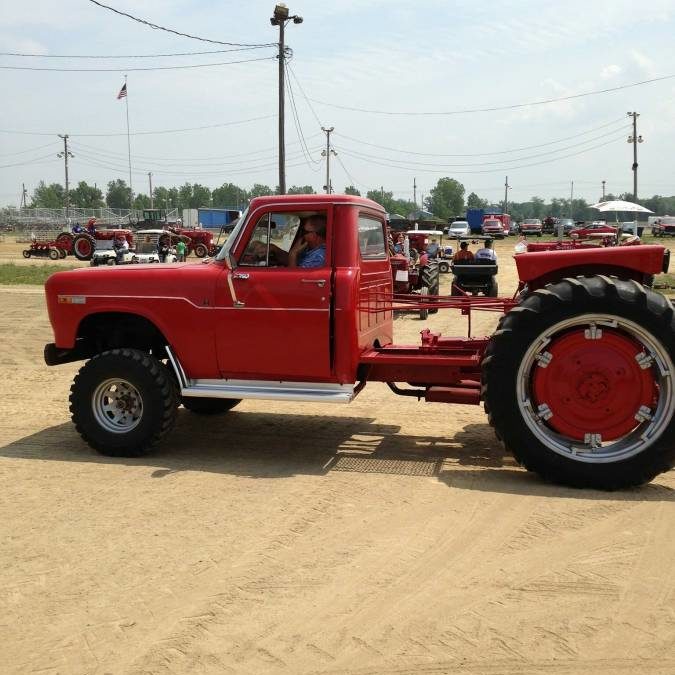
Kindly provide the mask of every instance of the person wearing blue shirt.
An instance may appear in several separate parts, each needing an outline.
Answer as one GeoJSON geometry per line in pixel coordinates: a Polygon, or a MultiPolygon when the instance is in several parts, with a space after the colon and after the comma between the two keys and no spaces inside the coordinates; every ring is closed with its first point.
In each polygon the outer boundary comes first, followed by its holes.
{"type": "Polygon", "coordinates": [[[323,267],[326,263],[326,217],[321,215],[314,215],[305,218],[301,223],[300,235],[288,253],[275,244],[270,244],[270,253],[275,259],[278,264],[290,267],[313,268],[323,267]]]}

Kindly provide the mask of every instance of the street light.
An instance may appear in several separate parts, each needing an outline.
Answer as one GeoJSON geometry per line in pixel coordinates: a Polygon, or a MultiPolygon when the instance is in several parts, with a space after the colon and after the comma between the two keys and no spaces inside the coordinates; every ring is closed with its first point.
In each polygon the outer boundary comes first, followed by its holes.
{"type": "Polygon", "coordinates": [[[279,190],[280,194],[286,194],[285,165],[284,115],[284,90],[285,60],[284,30],[287,23],[292,20],[294,24],[299,24],[303,22],[303,17],[296,15],[290,16],[288,7],[284,3],[280,3],[275,6],[273,15],[270,19],[271,26],[279,26],[279,42],[278,59],[279,73],[278,77],[279,81],[279,112],[278,116],[279,132],[279,190]]]}

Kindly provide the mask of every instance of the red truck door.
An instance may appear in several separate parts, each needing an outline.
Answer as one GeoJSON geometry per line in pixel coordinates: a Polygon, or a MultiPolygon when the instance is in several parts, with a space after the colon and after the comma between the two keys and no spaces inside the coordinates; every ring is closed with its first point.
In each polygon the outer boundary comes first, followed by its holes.
{"type": "Polygon", "coordinates": [[[221,295],[224,307],[220,307],[216,338],[219,368],[223,377],[262,380],[290,380],[297,381],[326,380],[331,374],[330,342],[331,306],[331,281],[330,250],[326,250],[325,264],[317,267],[288,267],[286,254],[300,233],[304,216],[289,212],[275,212],[262,215],[247,240],[237,249],[241,251],[236,269],[227,271],[229,292],[221,295]]]}

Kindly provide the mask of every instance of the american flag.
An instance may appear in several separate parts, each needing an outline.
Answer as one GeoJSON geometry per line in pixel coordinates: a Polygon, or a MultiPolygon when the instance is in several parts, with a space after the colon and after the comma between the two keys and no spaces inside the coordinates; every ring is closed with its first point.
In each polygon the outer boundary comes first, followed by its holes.
{"type": "Polygon", "coordinates": [[[127,84],[125,83],[120,90],[117,96],[118,100],[123,98],[127,96],[127,84]]]}

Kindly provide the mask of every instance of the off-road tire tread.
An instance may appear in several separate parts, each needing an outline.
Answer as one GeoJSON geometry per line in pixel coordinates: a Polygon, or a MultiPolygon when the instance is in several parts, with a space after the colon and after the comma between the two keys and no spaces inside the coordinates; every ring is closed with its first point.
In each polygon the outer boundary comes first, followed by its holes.
{"type": "Polygon", "coordinates": [[[654,444],[638,455],[627,460],[604,466],[604,474],[599,470],[597,464],[589,465],[579,462],[573,463],[550,450],[534,448],[539,442],[533,438],[531,444],[515,444],[513,436],[522,434],[518,428],[525,425],[519,414],[514,415],[515,401],[511,409],[505,400],[515,400],[515,382],[507,383],[504,376],[507,370],[510,375],[517,372],[518,365],[515,345],[522,342],[529,326],[544,313],[550,317],[550,325],[558,321],[558,312],[572,308],[586,308],[589,302],[602,302],[607,308],[602,310],[601,305],[587,310],[613,312],[612,308],[619,304],[634,314],[643,314],[643,323],[649,319],[664,337],[671,359],[675,358],[675,313],[670,300],[633,280],[620,280],[616,277],[599,276],[567,278],[531,293],[518,305],[502,317],[488,344],[482,361],[481,394],[488,420],[507,451],[527,470],[535,472],[548,481],[573,487],[612,490],[642,485],[675,466],[675,418],[654,444]],[[491,397],[492,386],[495,390],[495,397],[491,397]]]}
{"type": "Polygon", "coordinates": [[[101,352],[88,361],[80,370],[76,376],[71,387],[69,399],[71,415],[77,431],[87,443],[101,454],[117,457],[139,457],[144,455],[170,432],[176,420],[178,401],[177,393],[169,371],[155,358],[139,350],[127,348],[121,348],[101,352]],[[81,420],[80,415],[83,406],[91,406],[90,398],[81,401],[80,385],[84,386],[91,370],[96,368],[101,360],[111,356],[127,359],[140,366],[150,375],[160,396],[161,406],[161,413],[154,418],[154,426],[150,435],[126,446],[118,448],[111,448],[87,428],[87,424],[81,420]]]}

